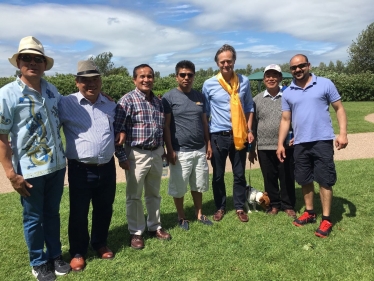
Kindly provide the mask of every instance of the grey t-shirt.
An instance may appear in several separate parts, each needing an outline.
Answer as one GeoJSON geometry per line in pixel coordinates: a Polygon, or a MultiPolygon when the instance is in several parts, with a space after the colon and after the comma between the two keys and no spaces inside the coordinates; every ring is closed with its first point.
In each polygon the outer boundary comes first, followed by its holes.
{"type": "Polygon", "coordinates": [[[172,147],[176,151],[192,151],[200,149],[205,145],[202,115],[205,111],[205,97],[197,91],[192,89],[190,93],[186,94],[175,88],[164,94],[162,100],[165,114],[171,113],[171,122],[170,126],[172,147]]]}

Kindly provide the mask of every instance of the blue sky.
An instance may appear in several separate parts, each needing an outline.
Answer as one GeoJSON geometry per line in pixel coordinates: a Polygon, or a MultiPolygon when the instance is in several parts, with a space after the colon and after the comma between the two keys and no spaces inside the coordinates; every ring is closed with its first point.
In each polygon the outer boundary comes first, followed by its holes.
{"type": "Polygon", "coordinates": [[[302,53],[308,56],[311,63],[317,66],[320,62],[341,61],[346,62],[348,58],[347,49],[351,43],[374,19],[372,12],[372,0],[320,0],[306,1],[286,0],[282,1],[244,0],[191,0],[187,1],[171,0],[152,1],[148,0],[105,0],[80,0],[31,1],[22,0],[0,1],[0,77],[13,76],[16,70],[7,60],[17,51],[20,38],[31,35],[39,39],[43,44],[47,55],[55,59],[54,67],[45,74],[50,75],[57,73],[76,73],[77,61],[106,52],[112,52],[115,66],[125,66],[131,73],[134,66],[143,63],[148,63],[163,76],[173,72],[176,62],[185,59],[193,61],[198,69],[217,68],[213,57],[219,47],[226,43],[235,47],[237,54],[236,68],[245,68],[247,64],[251,64],[253,68],[265,66],[272,63],[286,63],[295,53],[302,53]]]}

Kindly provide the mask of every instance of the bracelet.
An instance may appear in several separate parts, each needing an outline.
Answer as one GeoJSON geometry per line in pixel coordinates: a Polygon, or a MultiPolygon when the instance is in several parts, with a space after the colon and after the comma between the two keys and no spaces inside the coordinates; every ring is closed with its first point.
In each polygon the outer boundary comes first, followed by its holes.
{"type": "Polygon", "coordinates": [[[247,132],[248,133],[253,133],[253,130],[248,129],[247,132]]]}

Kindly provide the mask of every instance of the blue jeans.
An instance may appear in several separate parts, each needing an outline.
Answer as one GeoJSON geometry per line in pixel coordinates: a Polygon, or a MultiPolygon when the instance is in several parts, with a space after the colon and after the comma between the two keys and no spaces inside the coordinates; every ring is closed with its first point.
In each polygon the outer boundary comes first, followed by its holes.
{"type": "Polygon", "coordinates": [[[30,197],[21,197],[21,203],[23,207],[23,222],[24,234],[29,253],[30,266],[38,266],[48,261],[48,259],[58,257],[61,253],[60,230],[60,216],[59,211],[60,203],[63,192],[64,177],[66,169],[65,168],[40,177],[26,179],[33,187],[28,189],[30,197]],[[46,252],[44,252],[44,243],[46,246],[46,252]]]}

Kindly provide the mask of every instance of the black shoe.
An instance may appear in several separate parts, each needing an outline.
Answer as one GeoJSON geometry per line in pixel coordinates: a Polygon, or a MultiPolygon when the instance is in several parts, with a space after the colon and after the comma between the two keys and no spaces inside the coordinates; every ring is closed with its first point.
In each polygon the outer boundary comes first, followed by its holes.
{"type": "Polygon", "coordinates": [[[66,262],[63,260],[61,255],[51,260],[51,264],[54,269],[55,272],[54,273],[59,276],[65,275],[69,273],[71,269],[70,264],[66,262]]]}
{"type": "Polygon", "coordinates": [[[44,263],[44,264],[37,266],[33,266],[32,270],[32,274],[36,277],[38,281],[52,281],[56,280],[56,276],[55,275],[48,264],[49,263],[44,263]]]}

